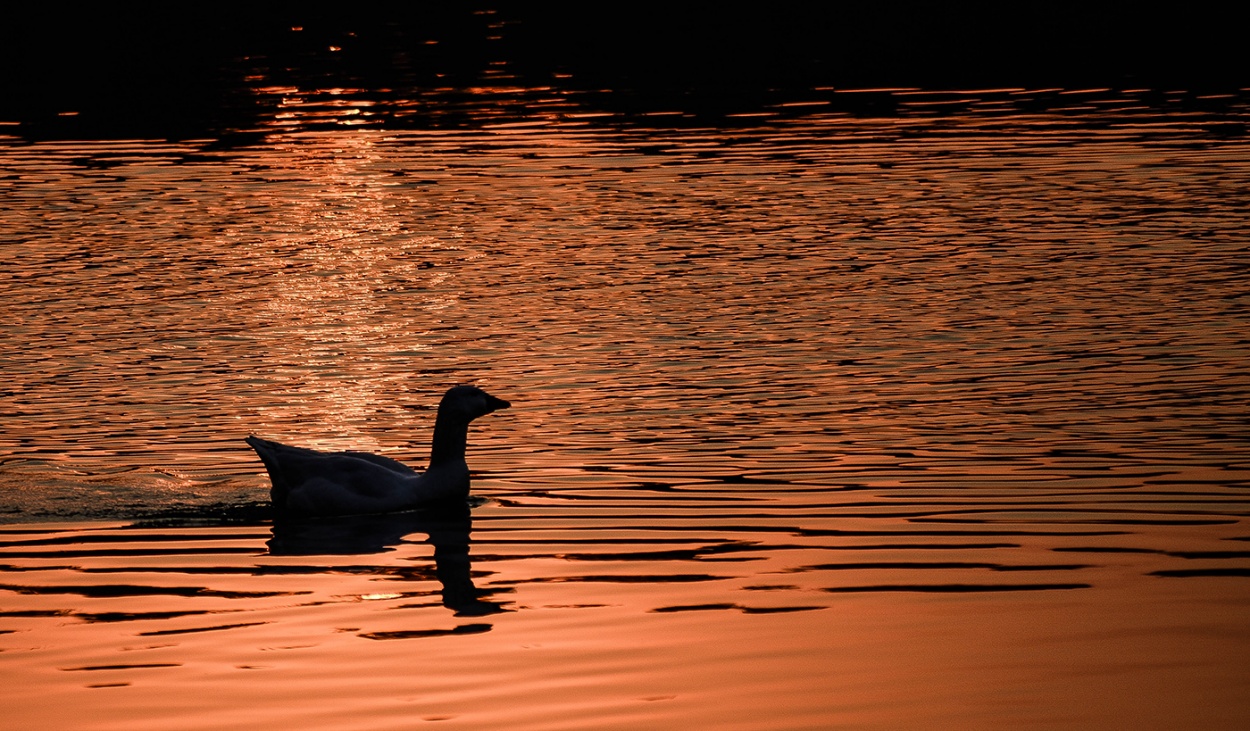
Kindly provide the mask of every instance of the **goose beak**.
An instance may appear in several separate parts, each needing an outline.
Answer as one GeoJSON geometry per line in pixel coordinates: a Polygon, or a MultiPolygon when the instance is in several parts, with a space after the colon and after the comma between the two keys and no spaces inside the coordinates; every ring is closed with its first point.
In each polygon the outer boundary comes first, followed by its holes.
{"type": "Polygon", "coordinates": [[[486,398],[488,409],[488,413],[503,409],[509,408],[511,406],[510,402],[487,394],[486,398]]]}

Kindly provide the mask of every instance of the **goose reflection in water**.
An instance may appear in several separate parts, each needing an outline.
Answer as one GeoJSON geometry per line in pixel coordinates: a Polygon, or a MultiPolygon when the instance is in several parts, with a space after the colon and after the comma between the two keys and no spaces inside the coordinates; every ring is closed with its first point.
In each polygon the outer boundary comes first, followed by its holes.
{"type": "Polygon", "coordinates": [[[471,513],[468,504],[427,510],[375,515],[298,520],[276,520],[272,529],[272,537],[267,543],[270,555],[281,556],[334,555],[358,555],[383,553],[400,544],[416,542],[408,539],[411,534],[425,533],[427,542],[434,546],[435,573],[441,587],[442,604],[460,616],[481,616],[508,611],[501,604],[484,599],[491,591],[478,589],[473,582],[469,552],[471,525],[471,513]]]}

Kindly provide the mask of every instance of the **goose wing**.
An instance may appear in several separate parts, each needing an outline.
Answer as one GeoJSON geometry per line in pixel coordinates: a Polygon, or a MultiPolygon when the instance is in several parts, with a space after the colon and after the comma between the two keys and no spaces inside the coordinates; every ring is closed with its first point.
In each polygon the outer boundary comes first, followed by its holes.
{"type": "Polygon", "coordinates": [[[358,452],[325,452],[287,445],[250,435],[246,441],[256,452],[264,464],[272,483],[271,496],[275,505],[286,506],[292,493],[314,483],[334,485],[337,490],[347,493],[355,493],[365,498],[382,497],[392,490],[397,478],[411,478],[419,474],[402,463],[386,457],[358,452]]]}
{"type": "Polygon", "coordinates": [[[413,475],[418,474],[414,469],[399,461],[385,456],[362,452],[349,451],[341,453],[342,455],[359,459],[387,468],[395,472],[405,475],[413,475]]]}

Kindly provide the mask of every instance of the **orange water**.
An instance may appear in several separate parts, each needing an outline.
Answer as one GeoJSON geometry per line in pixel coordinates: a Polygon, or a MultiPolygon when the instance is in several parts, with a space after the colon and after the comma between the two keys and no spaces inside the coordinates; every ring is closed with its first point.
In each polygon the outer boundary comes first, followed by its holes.
{"type": "Polygon", "coordinates": [[[0,138],[0,229],[3,233],[0,463],[0,700],[11,728],[217,729],[256,724],[309,728],[761,728],[1239,728],[1250,708],[1250,478],[1249,144],[1203,114],[1145,109],[1134,95],[1073,96],[1073,108],[1026,114],[997,92],[965,98],[958,109],[865,119],[814,110],[749,118],[724,128],[611,125],[579,119],[434,132],[278,124],[247,147],[149,141],[25,143],[0,138]],[[480,503],[467,523],[414,515],[320,524],[277,534],[260,511],[268,485],[242,438],[250,433],[315,447],[367,449],[422,464],[437,396],[453,382],[477,382],[515,405],[474,424],[468,454],[480,503]]]}

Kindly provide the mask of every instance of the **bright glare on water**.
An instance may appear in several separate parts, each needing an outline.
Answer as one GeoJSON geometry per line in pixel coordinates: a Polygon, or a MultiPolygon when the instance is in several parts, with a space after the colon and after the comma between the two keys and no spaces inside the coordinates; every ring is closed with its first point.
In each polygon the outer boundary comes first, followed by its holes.
{"type": "Polygon", "coordinates": [[[245,147],[205,141],[20,142],[1,137],[0,518],[0,698],[14,727],[200,729],[261,725],[296,728],[607,728],[1238,728],[1250,710],[1250,429],[1250,153],[1241,101],[1220,126],[1182,109],[1149,109],[1133,94],[1071,95],[1070,108],[1021,111],[1029,92],[971,94],[936,110],[930,97],[895,92],[900,114],[867,119],[806,107],[717,127],[621,124],[590,118],[425,132],[279,121],[245,147]],[[474,423],[468,449],[478,504],[469,520],[410,515],[274,528],[263,510],[269,483],[243,438],[251,433],[309,447],[376,451],[423,468],[438,396],[456,382],[478,383],[514,406],[474,423]]]}

